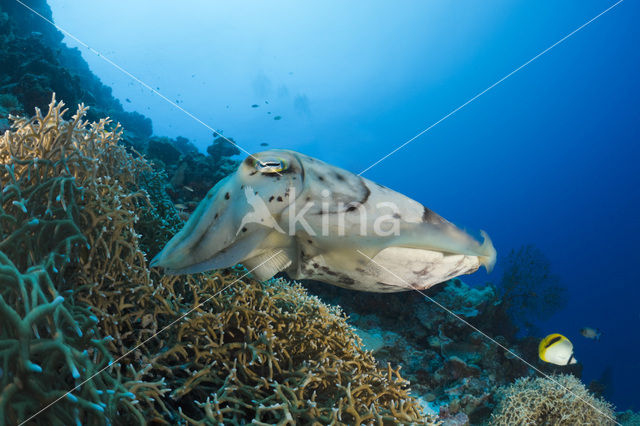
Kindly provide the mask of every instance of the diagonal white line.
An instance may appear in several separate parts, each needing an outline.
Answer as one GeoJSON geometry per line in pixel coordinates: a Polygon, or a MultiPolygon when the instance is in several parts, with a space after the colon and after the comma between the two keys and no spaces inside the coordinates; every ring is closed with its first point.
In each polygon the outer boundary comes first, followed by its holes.
{"type": "Polygon", "coordinates": [[[594,17],[559,40],[539,53],[535,56],[488,87],[458,107],[453,110],[431,125],[384,156],[357,174],[360,176],[401,149],[433,128],[471,103],[518,72],[572,36],[599,18],[624,1],[625,0],[618,0],[618,1],[594,17]]]}
{"type": "Polygon", "coordinates": [[[223,139],[256,160],[259,164],[264,164],[256,158],[248,151],[241,146],[229,139],[206,123],[199,118],[170,99],[113,61],[75,36],[27,5],[22,0],[14,0],[18,3],[75,41],[126,75],[167,102],[188,116],[214,133],[214,135],[223,139]]]}
{"type": "Polygon", "coordinates": [[[94,374],[80,383],[58,398],[50,403],[28,418],[20,423],[19,426],[22,426],[49,408],[86,383],[111,366],[135,351],[150,340],[166,330],[197,309],[245,277],[250,273],[271,260],[283,250],[278,250],[275,254],[226,286],[197,305],[158,331],[123,355],[112,361],[94,374]]]}
{"type": "Polygon", "coordinates": [[[573,392],[545,373],[491,337],[484,332],[432,298],[419,289],[414,287],[403,279],[359,250],[355,250],[360,254],[379,267],[392,275],[407,285],[408,288],[411,288],[442,309],[492,342],[521,361],[528,366],[565,390],[604,416],[619,424],[615,419],[604,413],[592,404],[573,392]]]}

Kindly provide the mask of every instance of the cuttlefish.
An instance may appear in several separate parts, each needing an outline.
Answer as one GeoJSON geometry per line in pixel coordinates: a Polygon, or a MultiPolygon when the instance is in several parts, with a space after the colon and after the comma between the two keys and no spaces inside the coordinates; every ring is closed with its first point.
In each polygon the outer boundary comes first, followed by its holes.
{"type": "Polygon", "coordinates": [[[151,263],[151,267],[163,267],[169,274],[185,274],[230,267],[241,263],[259,280],[266,280],[283,271],[294,279],[312,279],[351,289],[375,292],[393,292],[426,288],[454,277],[475,272],[482,264],[490,272],[496,260],[496,252],[487,234],[482,232],[482,243],[418,202],[390,189],[347,171],[302,154],[287,150],[269,150],[247,157],[239,166],[236,172],[217,183],[200,203],[180,232],[173,237],[151,263]]]}

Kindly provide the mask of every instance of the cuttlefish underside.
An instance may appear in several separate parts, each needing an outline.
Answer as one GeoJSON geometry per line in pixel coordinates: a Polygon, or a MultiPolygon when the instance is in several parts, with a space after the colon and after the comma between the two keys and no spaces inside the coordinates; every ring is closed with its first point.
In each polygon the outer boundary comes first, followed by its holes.
{"type": "Polygon", "coordinates": [[[270,150],[247,157],[235,173],[222,180],[211,189],[184,226],[152,261],[151,266],[165,268],[168,274],[185,274],[230,267],[240,263],[247,267],[258,280],[267,280],[282,270],[294,279],[314,279],[347,288],[373,292],[393,292],[426,288],[454,277],[474,272],[483,264],[489,271],[496,261],[496,251],[486,233],[482,232],[484,242],[480,243],[468,234],[421,204],[399,193],[354,174],[297,152],[285,150],[270,150]]]}

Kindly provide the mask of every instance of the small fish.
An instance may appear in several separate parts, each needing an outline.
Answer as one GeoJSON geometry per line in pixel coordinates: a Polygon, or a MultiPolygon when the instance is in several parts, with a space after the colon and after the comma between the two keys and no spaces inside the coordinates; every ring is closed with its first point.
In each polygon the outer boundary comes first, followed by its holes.
{"type": "Polygon", "coordinates": [[[177,210],[182,211],[187,209],[187,206],[185,204],[181,204],[179,203],[174,205],[176,209],[179,209],[177,210]]]}
{"type": "Polygon", "coordinates": [[[539,343],[539,356],[541,360],[545,362],[563,366],[571,364],[576,364],[577,361],[573,355],[573,346],[569,339],[560,334],[555,333],[547,336],[539,343]]]}
{"type": "Polygon", "coordinates": [[[192,187],[188,186],[187,187],[185,184],[184,189],[191,192],[194,192],[194,189],[192,187]]]}
{"type": "Polygon", "coordinates": [[[257,108],[260,106],[258,104],[254,104],[250,106],[253,108],[257,108]]]}
{"type": "Polygon", "coordinates": [[[580,330],[581,335],[586,338],[595,340],[599,340],[601,336],[601,332],[597,329],[589,327],[585,327],[580,330]]]}
{"type": "Polygon", "coordinates": [[[269,104],[269,102],[265,100],[265,104],[269,104]]]}
{"type": "Polygon", "coordinates": [[[124,100],[128,103],[131,103],[131,100],[128,98],[127,98],[124,100]]]}
{"type": "Polygon", "coordinates": [[[281,120],[282,117],[278,115],[279,116],[275,116],[274,119],[275,120],[281,120]]]}
{"type": "Polygon", "coordinates": [[[259,145],[265,147],[268,146],[268,143],[264,142],[259,145]]]}

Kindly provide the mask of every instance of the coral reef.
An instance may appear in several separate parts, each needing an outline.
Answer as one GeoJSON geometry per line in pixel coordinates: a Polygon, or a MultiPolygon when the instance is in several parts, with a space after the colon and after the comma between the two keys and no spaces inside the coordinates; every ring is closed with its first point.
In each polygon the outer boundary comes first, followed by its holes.
{"type": "Polygon", "coordinates": [[[201,153],[185,138],[178,137],[177,139],[159,138],[150,138],[146,147],[135,147],[142,152],[161,171],[166,172],[169,183],[165,189],[175,204],[183,205],[181,210],[187,213],[193,211],[199,202],[217,182],[237,169],[239,161],[233,158],[241,152],[228,141],[220,137],[216,138],[207,149],[207,156],[201,153]]]}
{"type": "Polygon", "coordinates": [[[4,131],[9,129],[9,123],[8,116],[11,114],[17,114],[23,110],[22,106],[14,95],[8,94],[0,94],[0,132],[4,131]]]}
{"type": "MultiPolygon", "coordinates": [[[[36,107],[42,108],[47,105],[54,91],[72,105],[82,102],[91,108],[87,112],[87,118],[93,122],[107,116],[124,125],[121,138],[125,146],[144,155],[155,163],[158,171],[164,171],[167,175],[166,189],[174,203],[183,205],[183,213],[188,214],[215,183],[236,168],[238,162],[230,158],[239,153],[236,147],[222,138],[216,138],[204,154],[185,138],[152,137],[152,122],[140,113],[124,111],[122,104],[113,96],[110,88],[106,86],[93,74],[77,49],[68,47],[62,42],[63,36],[52,26],[16,2],[9,2],[0,4],[0,69],[4,70],[0,75],[0,132],[9,128],[8,114],[22,114],[36,107]]],[[[30,7],[51,20],[51,11],[45,0],[38,0],[30,3],[30,7]]]]}
{"type": "Polygon", "coordinates": [[[0,408],[10,423],[22,421],[44,409],[35,420],[44,423],[145,423],[151,420],[168,423],[282,424],[433,423],[408,391],[408,384],[392,366],[379,367],[371,354],[365,351],[341,311],[305,294],[301,286],[277,279],[264,284],[245,277],[242,269],[182,277],[162,277],[147,268],[147,254],[154,255],[182,223],[164,191],[167,182],[142,158],[118,143],[123,132],[106,119],[92,124],[85,120],[86,108],[81,105],[75,115],[65,120],[63,105],[52,100],[46,116],[37,111],[33,119],[17,118],[0,140],[0,251],[0,271],[6,284],[0,292],[0,350],[3,386],[0,408]]]}
{"type": "Polygon", "coordinates": [[[46,415],[66,423],[75,422],[102,423],[96,420],[97,414],[127,418],[129,414],[143,418],[130,400],[135,396],[119,378],[119,371],[104,371],[112,359],[108,350],[113,346],[113,337],[98,328],[97,323],[104,323],[103,314],[81,301],[85,276],[91,287],[98,280],[107,281],[117,268],[128,271],[140,265],[129,264],[125,245],[119,246],[133,231],[122,224],[120,195],[125,203],[130,197],[121,190],[127,183],[127,174],[121,182],[106,177],[126,169],[139,170],[115,143],[119,130],[105,131],[106,119],[91,125],[82,120],[85,110],[82,106],[69,122],[63,119],[62,104],[52,103],[46,117],[37,110],[34,119],[16,118],[11,131],[6,131],[0,140],[0,249],[3,253],[2,326],[4,387],[1,399],[8,420],[20,420],[64,396],[46,415]],[[112,201],[108,197],[102,178],[112,181],[112,201]],[[96,205],[111,202],[119,205],[102,212],[96,205]],[[66,391],[90,378],[92,380],[66,396],[66,391]],[[105,252],[111,249],[114,257],[105,252]]]}
{"type": "Polygon", "coordinates": [[[490,424],[498,426],[503,425],[538,425],[542,424],[563,425],[611,425],[616,424],[614,413],[610,404],[603,400],[593,396],[579,380],[571,375],[556,375],[554,376],[533,378],[529,377],[520,379],[514,383],[503,388],[498,393],[499,401],[491,417],[490,424]]]}
{"type": "Polygon", "coordinates": [[[379,369],[372,355],[360,348],[357,336],[347,323],[339,308],[325,305],[316,298],[307,295],[302,287],[280,280],[261,284],[253,280],[243,280],[218,297],[211,297],[238,279],[236,274],[216,274],[200,283],[194,296],[195,312],[175,327],[179,341],[170,349],[151,360],[170,381],[181,385],[175,387],[171,395],[181,408],[180,414],[191,423],[196,424],[203,420],[227,424],[309,424],[318,422],[322,424],[402,423],[421,422],[420,406],[409,395],[406,389],[408,383],[388,364],[386,369],[379,369]],[[201,300],[207,300],[206,308],[196,306],[201,300]]]}
{"type": "MultiPolygon", "coordinates": [[[[349,322],[355,326],[369,349],[373,350],[378,361],[403,364],[403,373],[411,382],[413,391],[440,413],[440,419],[451,421],[459,412],[467,416],[474,425],[488,417],[494,405],[493,392],[497,387],[509,383],[518,377],[531,373],[523,363],[447,312],[418,293],[403,293],[396,295],[378,295],[331,288],[327,286],[309,283],[310,292],[322,295],[324,300],[340,304],[350,315],[349,322]]],[[[501,300],[491,285],[473,288],[458,279],[454,279],[428,290],[427,295],[466,321],[483,330],[487,331],[503,345],[518,353],[528,352],[529,342],[511,340],[499,334],[495,330],[511,330],[509,318],[501,307],[501,300]]]]}
{"type": "Polygon", "coordinates": [[[320,284],[306,283],[311,292],[330,302],[342,306],[350,315],[349,322],[355,326],[363,340],[381,362],[391,362],[403,365],[404,375],[411,381],[414,392],[430,404],[441,420],[451,421],[459,413],[465,414],[473,425],[486,420],[495,406],[494,394],[497,388],[510,383],[519,377],[533,375],[534,371],[511,353],[492,342],[468,325],[464,321],[485,332],[510,351],[527,360],[537,369],[549,374],[568,373],[581,376],[582,365],[557,366],[540,362],[536,351],[538,340],[534,337],[519,337],[518,331],[531,330],[534,321],[553,312],[564,302],[564,291],[556,277],[551,273],[549,263],[539,250],[527,245],[509,256],[501,284],[470,287],[457,278],[429,289],[426,293],[436,304],[417,293],[405,293],[397,295],[373,295],[334,289],[320,284]]]}
{"type": "Polygon", "coordinates": [[[0,385],[0,424],[16,424],[58,398],[64,397],[47,412],[47,418],[54,418],[65,424],[78,423],[101,424],[95,419],[105,415],[115,417],[120,400],[134,398],[125,385],[107,373],[101,371],[111,358],[106,348],[106,339],[96,337],[96,318],[87,306],[72,305],[57,291],[51,278],[45,269],[39,266],[29,268],[23,275],[7,256],[0,251],[0,280],[3,284],[0,293],[0,385]],[[91,377],[87,384],[66,395],[67,390],[91,377]]]}
{"type": "Polygon", "coordinates": [[[637,413],[630,410],[624,411],[626,412],[617,413],[617,420],[621,425],[626,426],[636,426],[640,425],[640,413],[637,413]]]}
{"type": "MultiPolygon", "coordinates": [[[[147,138],[152,134],[151,121],[137,112],[126,112],[119,101],[113,97],[111,89],[103,84],[91,71],[78,49],[69,47],[62,42],[63,36],[56,28],[31,12],[17,2],[3,2],[0,7],[0,67],[3,71],[0,75],[0,94],[13,94],[24,108],[20,113],[31,111],[36,107],[45,108],[54,91],[72,105],[83,102],[91,107],[88,117],[96,121],[101,117],[110,116],[124,125],[130,138],[147,138]]],[[[29,6],[48,19],[52,20],[51,10],[45,0],[30,1],[29,6]]]]}
{"type": "MultiPolygon", "coordinates": [[[[107,88],[94,76],[78,50],[63,45],[61,33],[13,1],[0,4],[0,69],[8,71],[0,75],[0,134],[9,128],[9,117],[47,105],[54,90],[72,104],[85,101],[92,109],[82,108],[72,119],[63,119],[62,105],[53,103],[48,115],[17,120],[0,142],[0,274],[0,423],[13,424],[56,402],[35,419],[36,423],[149,423],[235,424],[358,423],[429,423],[433,419],[421,415],[421,404],[430,404],[444,424],[476,424],[490,416],[496,388],[530,372],[521,363],[415,293],[378,296],[320,285],[322,298],[345,307],[364,342],[375,353],[365,352],[342,312],[308,296],[298,285],[279,280],[263,284],[242,276],[245,271],[237,270],[181,278],[163,277],[148,269],[147,258],[157,252],[214,184],[237,167],[235,147],[219,137],[202,153],[186,138],[152,137],[151,121],[139,113],[127,113],[107,88]],[[412,385],[411,396],[396,367],[399,363],[412,385]],[[124,125],[125,131],[100,118],[108,115],[124,125]]],[[[515,251],[500,287],[470,288],[457,279],[430,290],[429,295],[528,360],[537,359],[534,339],[516,339],[516,329],[527,329],[541,302],[562,302],[562,294],[544,262],[528,268],[527,261],[541,259],[533,249],[515,251]],[[525,321],[513,324],[522,310],[525,321]]],[[[45,0],[35,0],[28,4],[46,17],[52,17],[45,0]]],[[[560,367],[536,365],[545,371],[568,371],[560,367]]]]}

